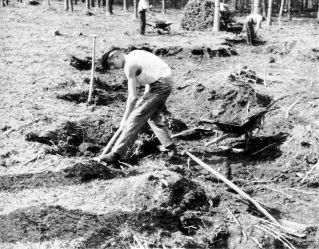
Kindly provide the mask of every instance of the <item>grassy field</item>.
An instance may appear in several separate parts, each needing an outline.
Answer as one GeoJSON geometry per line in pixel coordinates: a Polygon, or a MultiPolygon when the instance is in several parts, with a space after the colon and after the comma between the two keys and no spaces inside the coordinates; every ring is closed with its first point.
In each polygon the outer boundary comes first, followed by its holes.
{"type": "MultiPolygon", "coordinates": [[[[318,248],[319,200],[319,149],[319,96],[319,24],[315,19],[295,18],[290,22],[284,19],[280,27],[275,21],[270,28],[263,27],[259,34],[261,45],[251,47],[245,44],[241,37],[225,32],[185,32],[179,26],[183,11],[169,10],[166,15],[158,14],[148,17],[150,22],[156,18],[173,21],[171,35],[160,35],[150,30],[144,38],[137,34],[138,23],[131,13],[115,8],[115,15],[110,16],[97,9],[92,10],[93,16],[87,16],[82,5],[77,5],[73,13],[63,11],[62,2],[52,2],[52,7],[12,3],[10,7],[0,8],[1,31],[0,36],[0,78],[1,82],[0,105],[0,248],[237,248],[290,248],[318,248]],[[197,126],[202,117],[230,122],[242,120],[274,99],[285,97],[277,102],[266,117],[263,128],[252,140],[246,152],[236,152],[216,146],[203,146],[215,135],[209,131],[175,139],[179,151],[188,150],[220,172],[229,176],[233,182],[264,206],[277,218],[308,225],[303,238],[289,236],[284,244],[273,231],[279,231],[263,220],[263,216],[250,204],[184,155],[177,163],[167,163],[159,152],[130,161],[131,167],[114,168],[92,163],[90,158],[100,153],[119,123],[125,107],[126,86],[123,72],[119,71],[95,74],[101,80],[99,104],[91,105],[76,100],[80,93],[87,94],[90,71],[81,71],[69,65],[71,55],[81,58],[91,56],[92,42],[91,34],[97,34],[97,59],[112,45],[123,47],[144,45],[164,51],[182,48],[181,52],[162,58],[173,68],[175,85],[167,106],[175,119],[183,122],[190,128],[197,126]],[[51,134],[48,144],[28,141],[28,136],[35,134],[51,134]],[[82,139],[76,147],[67,147],[70,138],[82,139]],[[70,102],[56,97],[66,94],[73,94],[70,102]],[[237,74],[245,66],[255,74],[237,74]],[[229,80],[230,74],[237,75],[234,83],[229,80]],[[62,35],[54,35],[57,30],[62,35]]],[[[244,138],[224,140],[223,145],[242,146],[244,138]]],[[[141,134],[141,138],[150,141],[150,135],[141,134]]],[[[177,133],[178,128],[171,126],[172,133],[177,133]]]]}

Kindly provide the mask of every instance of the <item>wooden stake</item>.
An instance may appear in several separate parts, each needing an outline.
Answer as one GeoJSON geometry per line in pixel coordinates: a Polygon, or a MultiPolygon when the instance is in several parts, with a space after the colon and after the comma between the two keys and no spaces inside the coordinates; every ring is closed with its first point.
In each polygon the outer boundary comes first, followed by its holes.
{"type": "Polygon", "coordinates": [[[92,100],[92,96],[94,89],[94,79],[95,63],[95,41],[97,36],[98,38],[98,36],[94,34],[90,36],[93,38],[93,43],[92,60],[92,64],[91,75],[90,84],[88,100],[88,104],[91,104],[92,100]]]}
{"type": "Polygon", "coordinates": [[[266,210],[257,202],[253,199],[247,194],[230,181],[225,177],[218,172],[202,161],[198,158],[191,154],[190,152],[186,151],[184,152],[190,157],[197,163],[205,169],[209,171],[211,173],[216,177],[221,180],[234,190],[240,195],[244,198],[251,202],[256,208],[270,220],[274,223],[279,226],[281,226],[281,224],[266,210]]]}

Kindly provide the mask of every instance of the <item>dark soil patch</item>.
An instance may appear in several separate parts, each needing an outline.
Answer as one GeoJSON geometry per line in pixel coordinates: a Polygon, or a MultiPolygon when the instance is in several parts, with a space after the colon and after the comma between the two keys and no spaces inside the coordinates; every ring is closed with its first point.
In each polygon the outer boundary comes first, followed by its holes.
{"type": "Polygon", "coordinates": [[[78,163],[61,171],[55,172],[48,171],[48,172],[33,173],[13,175],[6,175],[0,176],[0,190],[10,192],[14,191],[19,191],[25,189],[44,188],[42,187],[51,188],[62,186],[67,186],[84,183],[96,179],[102,179],[106,180],[125,175],[121,170],[118,170],[111,167],[107,167],[99,163],[92,161],[82,163],[78,163]]]}
{"type": "Polygon", "coordinates": [[[114,132],[115,127],[104,119],[87,118],[82,120],[73,122],[69,121],[64,122],[56,127],[50,131],[42,132],[38,132],[34,131],[27,134],[25,139],[28,141],[38,142],[54,146],[55,152],[62,155],[71,156],[79,155],[93,156],[100,152],[100,151],[108,142],[111,138],[114,132]]]}
{"type": "Polygon", "coordinates": [[[257,84],[264,84],[264,80],[260,78],[256,75],[256,72],[250,69],[246,66],[244,66],[240,71],[236,72],[233,73],[229,75],[229,80],[232,82],[246,83],[257,84]]]}
{"type": "Polygon", "coordinates": [[[85,59],[81,59],[74,56],[71,56],[70,61],[70,65],[74,67],[79,70],[90,70],[92,66],[92,57],[85,57],[85,59]]]}
{"type": "MultiPolygon", "coordinates": [[[[93,95],[92,102],[96,105],[109,105],[115,102],[125,102],[126,100],[126,96],[122,93],[110,93],[104,90],[96,89],[94,89],[92,97],[93,95]]],[[[68,93],[58,94],[56,98],[61,99],[68,101],[78,103],[76,104],[82,103],[86,103],[88,99],[89,91],[87,90],[76,90],[78,91],[73,91],[68,93]]]]}
{"type": "Polygon", "coordinates": [[[219,57],[228,57],[236,55],[238,55],[238,53],[234,49],[229,46],[223,46],[216,48],[212,48],[203,46],[201,47],[190,48],[190,53],[192,57],[212,58],[219,57]]]}

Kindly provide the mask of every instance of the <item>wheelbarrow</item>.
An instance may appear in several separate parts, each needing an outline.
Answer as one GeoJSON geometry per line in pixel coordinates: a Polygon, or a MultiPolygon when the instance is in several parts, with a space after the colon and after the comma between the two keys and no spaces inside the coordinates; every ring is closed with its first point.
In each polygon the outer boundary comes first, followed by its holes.
{"type": "Polygon", "coordinates": [[[173,23],[161,20],[157,20],[152,23],[148,23],[145,25],[150,26],[154,29],[152,30],[156,32],[159,34],[170,34],[171,29],[170,25],[174,24],[173,23]]]}

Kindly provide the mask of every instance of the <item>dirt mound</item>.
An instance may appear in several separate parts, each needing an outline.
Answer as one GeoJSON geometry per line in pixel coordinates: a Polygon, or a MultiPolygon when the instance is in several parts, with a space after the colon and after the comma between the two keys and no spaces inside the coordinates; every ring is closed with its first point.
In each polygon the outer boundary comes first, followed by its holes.
{"type": "MultiPolygon", "coordinates": [[[[110,93],[104,90],[99,89],[95,89],[93,92],[92,97],[93,95],[92,102],[96,105],[108,105],[116,101],[125,102],[126,100],[126,96],[122,93],[120,92],[110,93]]],[[[82,103],[86,103],[88,99],[89,91],[87,90],[77,90],[61,94],[57,94],[56,98],[68,101],[78,103],[76,104],[82,103]]]]}
{"type": "Polygon", "coordinates": [[[264,80],[260,78],[256,75],[256,72],[250,69],[246,66],[245,65],[242,69],[237,72],[232,73],[229,75],[229,79],[231,82],[238,83],[243,83],[260,84],[264,84],[264,80]]]}
{"type": "Polygon", "coordinates": [[[87,118],[82,120],[74,122],[70,121],[66,121],[49,131],[43,132],[31,132],[26,135],[26,141],[34,141],[54,146],[56,153],[63,155],[71,156],[80,155],[92,156],[96,155],[100,151],[103,146],[105,146],[112,136],[115,128],[110,123],[105,120],[101,119],[87,118]]]}
{"type": "Polygon", "coordinates": [[[285,164],[287,165],[285,175],[281,176],[281,181],[289,181],[293,185],[306,185],[310,187],[319,187],[319,170],[318,166],[319,158],[319,135],[318,131],[315,126],[307,125],[295,125],[290,131],[290,136],[286,143],[282,146],[283,156],[283,160],[285,160],[285,164]]]}
{"type": "Polygon", "coordinates": [[[271,44],[265,47],[264,50],[265,53],[270,53],[276,55],[276,54],[281,55],[286,55],[290,53],[295,47],[297,43],[297,41],[295,40],[288,40],[290,41],[285,41],[278,43],[271,44]]]}
{"type": "Polygon", "coordinates": [[[181,23],[182,28],[186,30],[202,30],[207,29],[213,27],[214,17],[214,2],[210,0],[203,0],[205,1],[197,0],[192,0],[194,1],[189,1],[185,7],[184,17],[182,18],[181,23]]]}
{"type": "MultiPolygon", "coordinates": [[[[184,15],[181,21],[181,27],[186,30],[192,30],[190,31],[199,30],[203,30],[208,29],[213,27],[214,17],[214,1],[210,0],[190,0],[185,7],[184,15]]],[[[226,29],[228,24],[234,22],[230,11],[225,9],[226,10],[220,12],[221,16],[220,29],[226,29]]]]}
{"type": "Polygon", "coordinates": [[[219,111],[214,115],[211,113],[209,118],[216,118],[222,122],[226,122],[237,123],[241,124],[244,119],[248,118],[249,113],[253,113],[261,107],[266,107],[272,102],[272,98],[267,95],[264,95],[257,92],[255,90],[249,83],[238,83],[236,80],[236,84],[231,83],[221,87],[214,92],[211,96],[210,100],[215,102],[219,106],[215,109],[219,111]]]}
{"type": "Polygon", "coordinates": [[[314,48],[309,48],[301,47],[303,48],[295,49],[293,50],[292,55],[297,59],[301,61],[306,61],[317,62],[318,64],[319,60],[319,49],[318,47],[314,48]]]}

